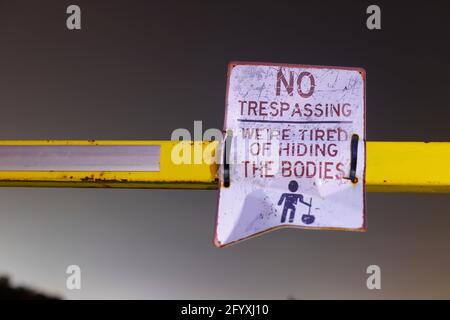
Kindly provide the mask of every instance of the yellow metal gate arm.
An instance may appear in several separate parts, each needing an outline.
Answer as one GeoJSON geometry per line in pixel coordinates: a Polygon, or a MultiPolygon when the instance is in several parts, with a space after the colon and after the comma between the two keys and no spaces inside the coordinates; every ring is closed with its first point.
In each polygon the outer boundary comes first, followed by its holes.
{"type": "Polygon", "coordinates": [[[437,192],[450,193],[450,142],[366,142],[366,187],[367,191],[376,192],[437,192]]]}
{"type": "MultiPolygon", "coordinates": [[[[196,163],[194,154],[203,148],[210,148],[214,152],[218,147],[218,142],[183,142],[190,150],[194,164],[174,164],[171,156],[174,149],[179,143],[178,141],[90,141],[26,140],[6,140],[0,142],[0,186],[33,187],[108,187],[131,188],[175,188],[198,189],[216,189],[218,185],[218,165],[200,161],[196,163]],[[149,158],[156,157],[154,171],[111,169],[106,170],[94,169],[84,169],[93,165],[89,161],[90,152],[82,161],[84,167],[76,170],[72,167],[64,170],[64,162],[61,167],[49,168],[42,156],[44,148],[48,154],[50,161],[64,161],[64,156],[69,158],[74,146],[83,148],[83,146],[103,146],[101,156],[108,156],[114,149],[104,147],[135,148],[140,152],[139,146],[148,147],[153,145],[155,150],[144,150],[149,158]],[[64,154],[55,153],[53,146],[65,146],[64,154]],[[19,148],[22,153],[20,160],[15,152],[10,151],[19,148]],[[33,152],[21,147],[33,147],[33,152]],[[23,162],[23,167],[19,167],[16,161],[23,162]],[[23,155],[28,155],[29,159],[24,162],[23,155]],[[38,169],[40,165],[43,169],[38,169]]],[[[450,142],[366,142],[366,190],[372,192],[450,192],[450,142]]],[[[135,149],[126,150],[128,157],[135,149]]],[[[120,160],[123,155],[110,155],[120,160]]],[[[120,168],[121,162],[114,165],[120,168]]]]}

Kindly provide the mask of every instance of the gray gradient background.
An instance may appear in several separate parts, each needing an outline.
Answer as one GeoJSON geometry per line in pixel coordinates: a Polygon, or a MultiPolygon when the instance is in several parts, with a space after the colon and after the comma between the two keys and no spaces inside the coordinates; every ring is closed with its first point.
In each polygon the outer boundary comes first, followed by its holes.
{"type": "MultiPolygon", "coordinates": [[[[368,31],[365,26],[367,2],[273,1],[269,3],[244,1],[164,2],[134,1],[8,1],[0,0],[0,139],[169,139],[173,129],[183,127],[192,129],[194,120],[203,120],[205,128],[222,128],[227,62],[241,60],[363,67],[367,70],[367,134],[369,140],[449,140],[450,108],[448,98],[450,83],[448,2],[426,1],[422,6],[406,2],[382,3],[382,31],[368,31]],[[82,31],[71,32],[65,28],[66,6],[74,2],[82,7],[82,31]]],[[[450,298],[450,197],[446,195],[418,194],[367,194],[369,229],[367,233],[287,230],[276,231],[223,250],[215,249],[212,243],[216,201],[216,191],[2,188],[0,192],[0,273],[10,274],[16,284],[23,284],[71,298],[450,298]],[[65,267],[76,263],[82,267],[82,291],[65,290],[65,267]],[[382,269],[382,291],[369,291],[366,287],[366,266],[377,263],[382,269]]]]}

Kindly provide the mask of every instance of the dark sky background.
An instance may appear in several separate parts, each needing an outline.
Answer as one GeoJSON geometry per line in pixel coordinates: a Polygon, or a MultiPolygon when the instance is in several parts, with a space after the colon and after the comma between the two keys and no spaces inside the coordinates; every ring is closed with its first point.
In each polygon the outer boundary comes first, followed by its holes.
{"type": "MultiPolygon", "coordinates": [[[[425,1],[420,4],[397,1],[376,2],[382,9],[382,30],[370,31],[366,27],[368,1],[181,1],[11,1],[0,0],[0,139],[168,139],[175,128],[193,128],[193,120],[202,120],[205,128],[222,128],[223,122],[227,62],[235,60],[364,67],[367,73],[367,140],[450,141],[449,119],[450,30],[448,1],[425,1]],[[82,9],[82,31],[69,31],[66,27],[66,6],[77,3],[82,9]]],[[[0,273],[9,274],[15,282],[70,298],[299,298],[450,298],[450,196],[441,194],[368,194],[368,233],[280,230],[219,251],[212,244],[216,205],[216,191],[4,188],[0,190],[0,273]],[[82,291],[65,290],[65,268],[75,263],[82,268],[82,291]],[[366,266],[378,264],[382,271],[382,291],[366,289],[366,266]]]]}

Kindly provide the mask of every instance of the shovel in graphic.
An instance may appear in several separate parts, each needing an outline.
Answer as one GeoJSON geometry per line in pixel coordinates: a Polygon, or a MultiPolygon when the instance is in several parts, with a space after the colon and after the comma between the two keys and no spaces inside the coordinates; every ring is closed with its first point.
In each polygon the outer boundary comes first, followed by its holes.
{"type": "Polygon", "coordinates": [[[311,196],[310,200],[308,212],[308,214],[303,214],[301,219],[304,224],[311,224],[315,221],[315,217],[312,215],[311,214],[312,201],[312,197],[311,196]]]}

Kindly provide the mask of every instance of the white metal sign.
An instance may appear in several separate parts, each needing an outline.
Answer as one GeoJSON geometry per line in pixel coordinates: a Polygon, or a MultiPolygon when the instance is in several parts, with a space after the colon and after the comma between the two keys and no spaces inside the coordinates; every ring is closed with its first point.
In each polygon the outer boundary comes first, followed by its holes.
{"type": "Polygon", "coordinates": [[[221,247],[278,227],[295,227],[313,229],[335,229],[365,231],[365,210],[364,187],[365,163],[365,75],[364,69],[297,65],[234,62],[229,64],[226,103],[225,126],[228,136],[224,156],[228,161],[222,171],[214,245],[221,247]]]}

